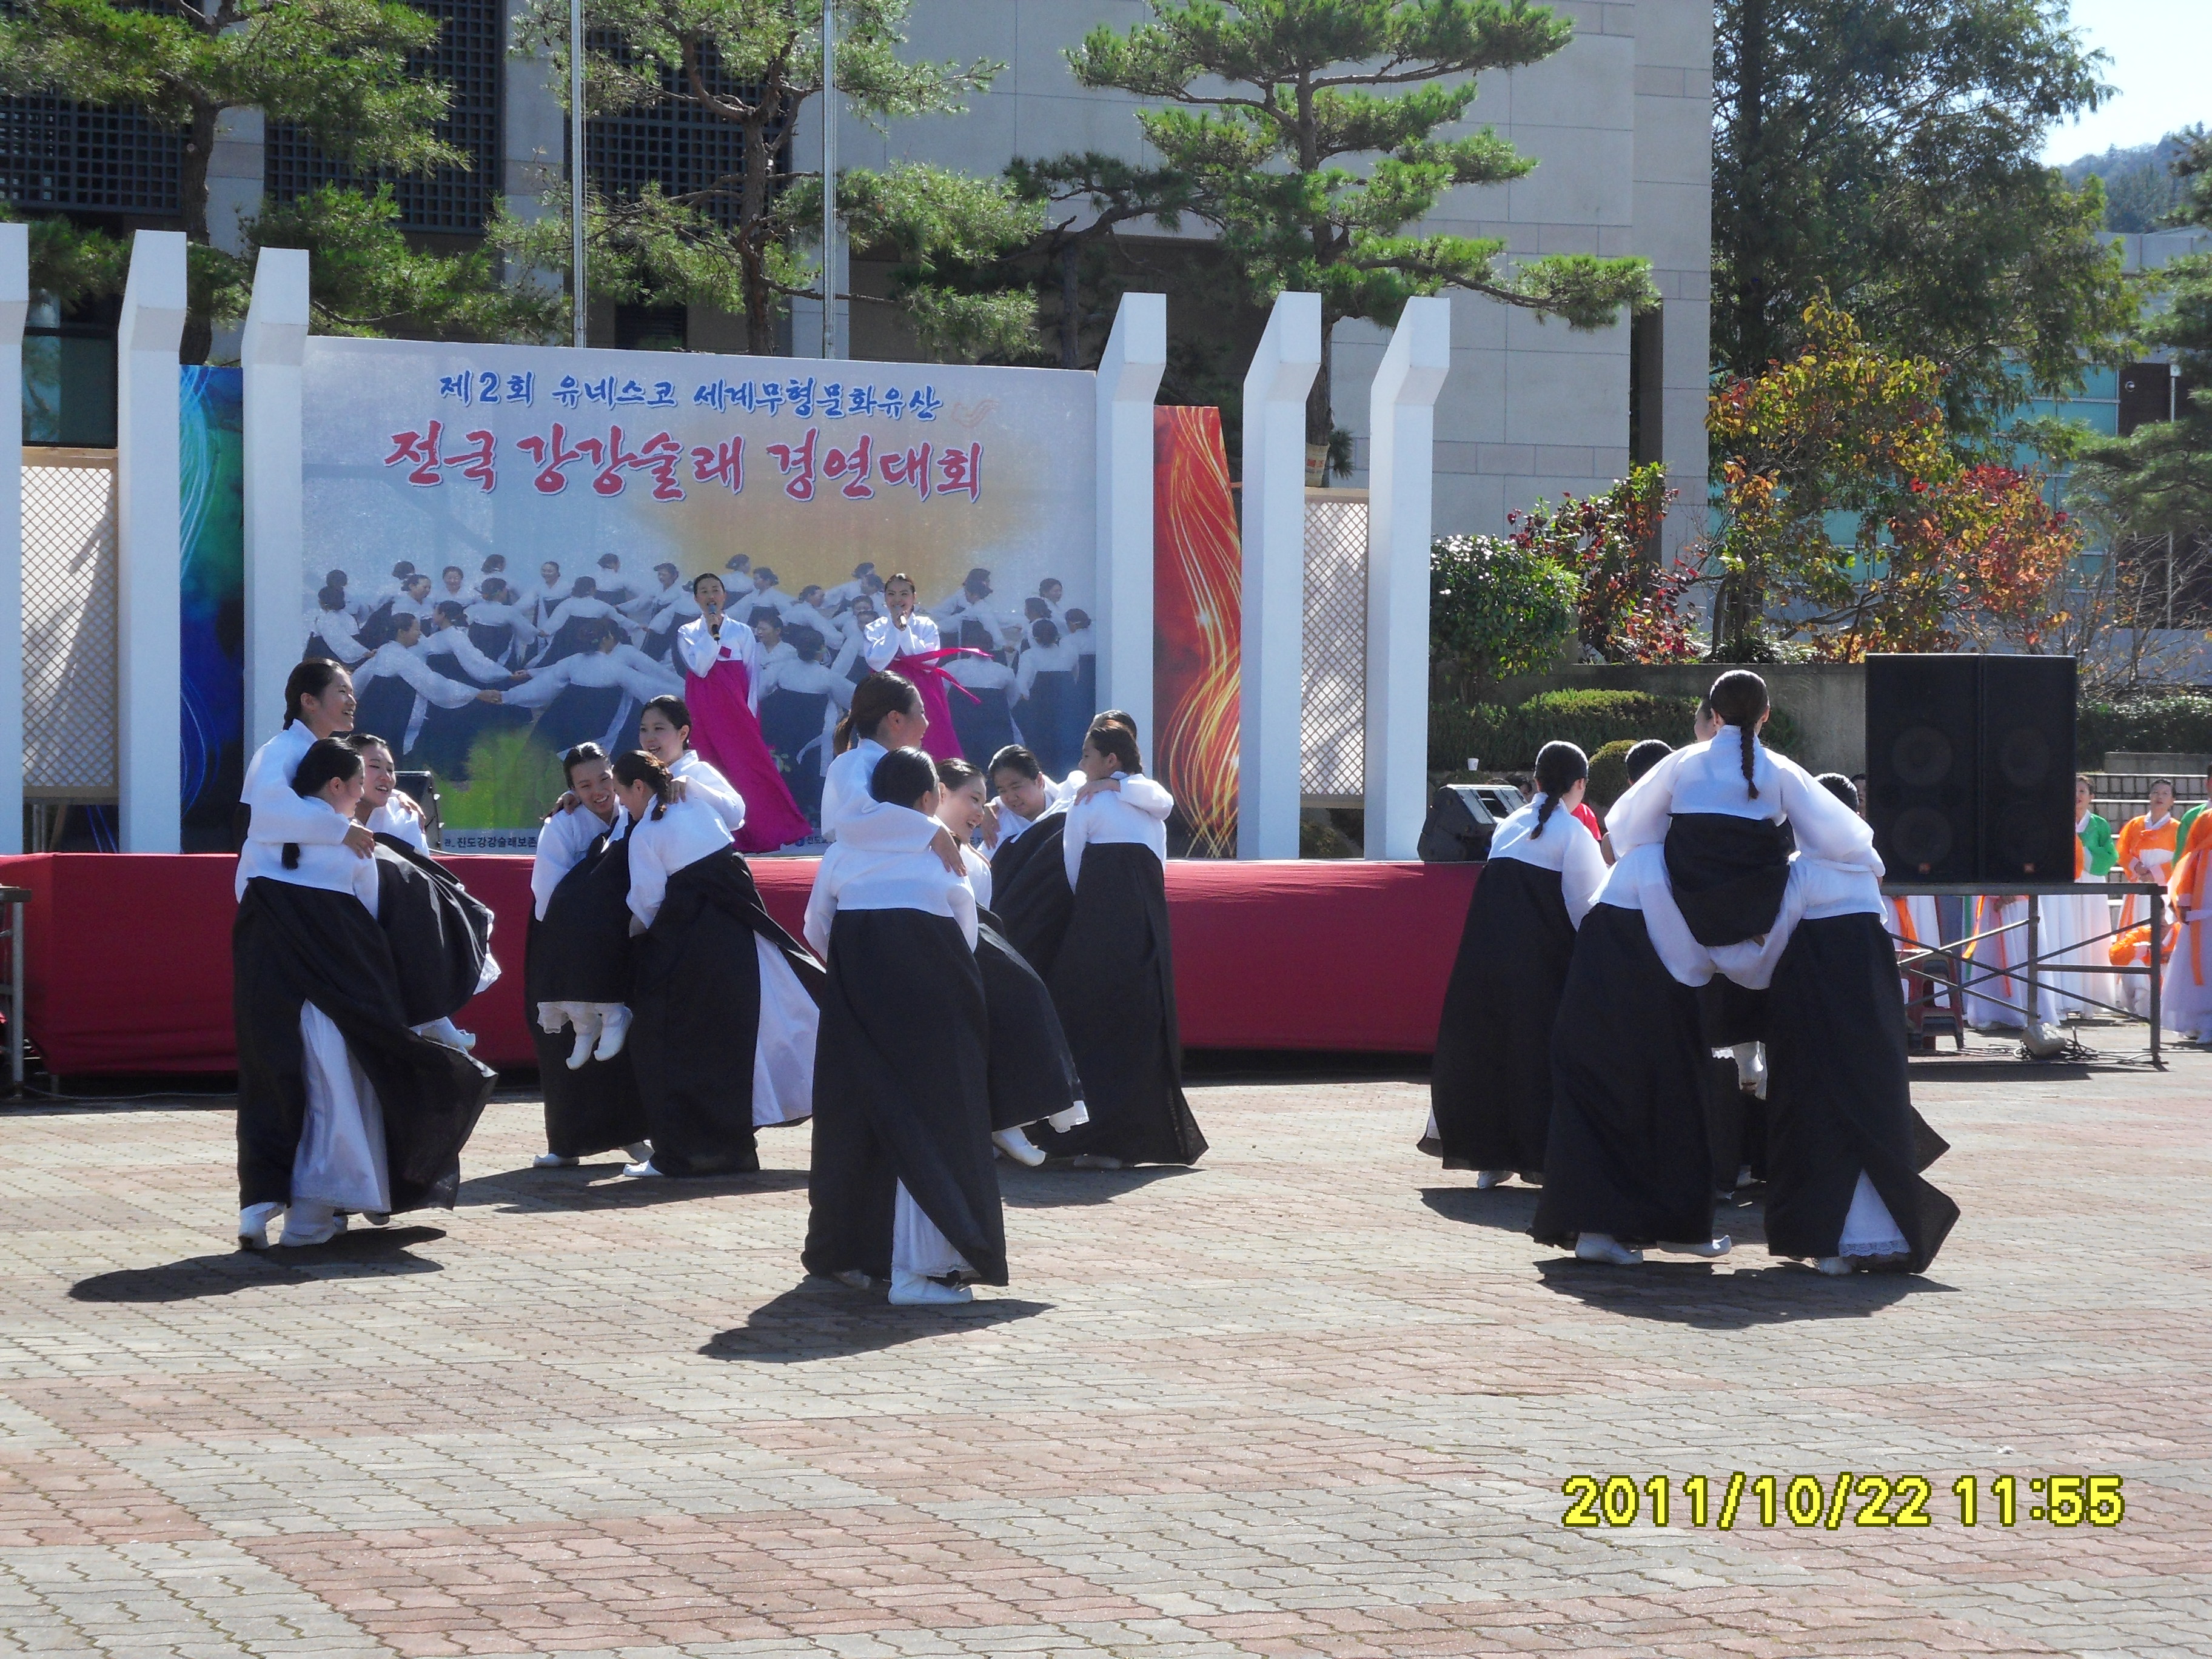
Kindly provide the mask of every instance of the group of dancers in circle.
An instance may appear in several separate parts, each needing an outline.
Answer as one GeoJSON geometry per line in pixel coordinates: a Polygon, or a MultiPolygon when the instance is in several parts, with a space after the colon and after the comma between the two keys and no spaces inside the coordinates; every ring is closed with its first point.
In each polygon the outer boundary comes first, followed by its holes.
{"type": "MultiPolygon", "coordinates": [[[[563,755],[568,788],[540,830],[524,975],[544,1080],[549,1168],[622,1148],[635,1180],[756,1171],[760,1128],[811,1122],[807,1269],[856,1285],[885,1283],[899,1304],[966,1301],[970,1284],[1009,1282],[996,1158],[1097,1169],[1196,1161],[1206,1146],[1183,1095],[1164,867],[1171,796],[1145,773],[1135,722],[1113,709],[1090,722],[1076,769],[1055,780],[1024,746],[1005,746],[986,765],[929,752],[930,699],[908,674],[884,668],[855,687],[822,785],[825,836],[799,940],[769,915],[743,853],[747,793],[694,743],[694,710],[671,694],[645,705],[635,750],[611,757],[588,742],[563,755]]],[[[459,1155],[496,1081],[451,1018],[497,976],[489,911],[422,851],[419,812],[398,793],[387,743],[352,729],[357,702],[341,664],[303,661],[287,683],[285,724],[248,768],[234,956],[240,1067],[240,1243],[320,1243],[364,1218],[456,1201],[459,1155]]]]}
{"type": "Polygon", "coordinates": [[[1537,756],[1534,798],[1499,824],[1470,905],[1438,1031],[1425,1150],[1489,1188],[1516,1178],[1540,1188],[1533,1236],[1586,1260],[1633,1266],[1650,1249],[1711,1259],[1729,1253],[1732,1239],[1715,1231],[1716,1205],[1740,1180],[1746,1092],[1764,1102],[1765,1230],[1768,1251],[1832,1274],[1927,1269],[1959,1212],[1921,1173],[1948,1147],[1910,1103],[1903,992],[1872,834],[1848,778],[1813,775],[1761,742],[1769,697],[1757,674],[1735,670],[1712,685],[1698,742],[1680,750],[1647,742],[1627,757],[1633,781],[1605,817],[1603,840],[1576,816],[1589,781],[1587,757],[1573,744],[1547,743],[1537,756]]]}

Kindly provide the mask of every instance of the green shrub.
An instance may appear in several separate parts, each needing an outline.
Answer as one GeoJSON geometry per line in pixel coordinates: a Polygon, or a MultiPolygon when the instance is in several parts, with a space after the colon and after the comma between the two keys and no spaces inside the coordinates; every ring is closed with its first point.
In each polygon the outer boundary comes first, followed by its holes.
{"type": "MultiPolygon", "coordinates": [[[[1485,769],[1524,769],[1534,765],[1536,751],[1548,740],[1570,740],[1592,756],[1614,741],[1630,744],[1654,738],[1680,748],[1693,740],[1697,696],[1671,697],[1636,691],[1575,690],[1542,693],[1512,708],[1486,703],[1462,708],[1432,701],[1430,726],[1430,767],[1432,771],[1461,771],[1468,757],[1479,757],[1485,769]]],[[[1794,753],[1801,734],[1786,710],[1778,708],[1772,711],[1765,738],[1769,746],[1784,754],[1794,753]]]]}
{"type": "Polygon", "coordinates": [[[2077,755],[2085,770],[2100,768],[2104,756],[2111,752],[2212,753],[2212,695],[2179,693],[2150,697],[2084,702],[2077,713],[2077,755]]]}
{"type": "Polygon", "coordinates": [[[1601,814],[1608,811],[1630,785],[1625,758],[1635,746],[1634,741],[1623,738],[1607,743],[1589,757],[1589,769],[1586,800],[1601,814]]]}

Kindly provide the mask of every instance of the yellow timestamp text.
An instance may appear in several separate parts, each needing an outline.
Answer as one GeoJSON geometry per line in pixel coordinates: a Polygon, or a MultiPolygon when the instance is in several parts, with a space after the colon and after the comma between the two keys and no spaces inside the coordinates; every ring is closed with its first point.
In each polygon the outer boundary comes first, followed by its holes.
{"type": "Polygon", "coordinates": [[[2122,1477],[2110,1474],[1960,1476],[1944,1486],[1939,1477],[1838,1472],[1832,1476],[1759,1474],[1737,1470],[1721,1481],[1701,1474],[1686,1477],[1577,1474],[1565,1479],[1561,1490],[1568,1501],[1561,1522],[1570,1528],[1626,1528],[1638,1524],[1718,1528],[1795,1527],[1833,1531],[1850,1527],[1921,1528],[1949,1519],[1962,1526],[2046,1524],[2063,1528],[2118,1526],[2126,1514],[2122,1477]]]}

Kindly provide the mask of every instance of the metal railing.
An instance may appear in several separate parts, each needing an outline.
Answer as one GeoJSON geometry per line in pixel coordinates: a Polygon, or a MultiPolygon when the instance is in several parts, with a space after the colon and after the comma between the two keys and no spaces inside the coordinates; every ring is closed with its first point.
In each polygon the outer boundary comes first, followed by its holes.
{"type": "MultiPolygon", "coordinates": [[[[1971,991],[1985,1001],[2021,1013],[2024,1026],[2038,1018],[2042,977],[2046,971],[2079,975],[2109,974],[2122,977],[2148,976],[2151,1062],[2162,1067],[2161,1001],[2166,889],[2157,884],[2090,882],[2051,884],[1884,882],[1881,890],[1886,898],[1918,896],[2012,898],[2146,896],[2148,900],[2148,965],[2116,964],[2093,965],[2063,959],[2087,946],[2116,939],[2130,929],[2118,925],[2047,951],[2042,948],[2040,907],[2030,902],[2022,917],[1932,945],[1890,931],[1900,949],[1900,970],[1933,980],[1929,969],[1942,966],[1944,981],[1963,995],[1971,991]],[[1971,951],[1973,945],[2024,931],[2026,951],[2021,961],[1985,967],[1971,951]],[[2025,1006],[1999,994],[1995,984],[2018,977],[2026,982],[2025,1006]]],[[[2063,994],[2068,1000],[2115,1013],[2130,1021],[2146,1018],[2131,1008],[2105,1001],[2070,987],[2063,994]]]]}

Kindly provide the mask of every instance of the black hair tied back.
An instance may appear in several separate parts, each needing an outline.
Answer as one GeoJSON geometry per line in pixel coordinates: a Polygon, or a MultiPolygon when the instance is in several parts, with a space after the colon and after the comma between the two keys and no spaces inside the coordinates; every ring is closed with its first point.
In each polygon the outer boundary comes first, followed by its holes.
{"type": "Polygon", "coordinates": [[[1540,748],[1535,763],[1534,782],[1542,798],[1531,839],[1540,836],[1564,793],[1589,775],[1588,757],[1576,744],[1562,741],[1551,741],[1540,748]]]}
{"type": "Polygon", "coordinates": [[[1714,683],[1708,698],[1717,718],[1736,729],[1740,744],[1741,769],[1750,799],[1759,799],[1754,771],[1759,721],[1770,708],[1767,688],[1761,677],[1747,670],[1735,670],[1723,674],[1714,683]]]}

